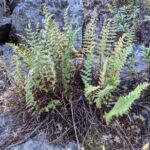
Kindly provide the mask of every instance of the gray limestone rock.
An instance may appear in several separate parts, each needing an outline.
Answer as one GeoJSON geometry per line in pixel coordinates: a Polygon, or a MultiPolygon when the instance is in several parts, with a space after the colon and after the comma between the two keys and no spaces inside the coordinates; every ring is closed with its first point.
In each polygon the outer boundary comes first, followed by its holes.
{"type": "Polygon", "coordinates": [[[44,24],[43,8],[43,4],[46,4],[50,13],[51,14],[52,14],[58,28],[62,29],[64,24],[64,18],[63,20],[65,10],[69,5],[68,14],[68,20],[70,23],[73,18],[72,24],[73,28],[77,28],[79,31],[77,37],[74,44],[76,48],[80,48],[81,47],[82,39],[82,35],[83,15],[83,7],[82,2],[80,2],[77,0],[33,0],[24,0],[24,2],[19,3],[14,10],[12,16],[12,31],[16,32],[14,33],[24,34],[25,36],[25,28],[26,28],[29,21],[31,21],[33,25],[33,29],[38,22],[42,30],[44,28],[44,24]]]}
{"type": "Polygon", "coordinates": [[[70,142],[63,147],[59,145],[51,145],[47,143],[49,142],[46,142],[44,138],[39,136],[37,136],[33,138],[22,144],[12,148],[9,150],[78,150],[77,148],[77,144],[74,142],[70,142]]]}

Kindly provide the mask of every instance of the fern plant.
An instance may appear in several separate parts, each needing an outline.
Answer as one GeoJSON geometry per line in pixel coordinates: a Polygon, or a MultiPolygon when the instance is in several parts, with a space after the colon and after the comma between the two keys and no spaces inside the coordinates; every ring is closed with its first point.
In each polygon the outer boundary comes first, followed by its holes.
{"type": "MultiPolygon", "coordinates": [[[[75,67],[72,62],[73,54],[73,43],[76,36],[77,30],[72,31],[72,26],[68,24],[67,19],[67,12],[65,15],[65,23],[64,32],[60,32],[48,12],[47,8],[44,6],[45,22],[45,29],[42,36],[40,35],[38,24],[35,31],[32,30],[32,25],[30,22],[26,31],[26,37],[19,36],[24,40],[26,44],[21,44],[17,45],[13,44],[10,44],[15,52],[15,56],[13,58],[16,69],[14,73],[14,76],[17,81],[18,85],[24,86],[26,98],[27,109],[35,113],[41,113],[44,111],[48,112],[49,110],[54,109],[61,104],[56,92],[59,91],[65,92],[65,96],[70,98],[70,86],[71,86],[70,82],[72,78],[75,67]],[[45,98],[49,100],[45,101],[45,98]]],[[[84,55],[83,62],[83,66],[80,70],[82,79],[84,84],[84,92],[86,98],[90,104],[96,104],[97,108],[101,108],[103,104],[107,104],[114,92],[118,87],[120,83],[121,79],[120,80],[121,72],[123,67],[126,62],[127,58],[131,51],[132,44],[134,37],[134,32],[133,28],[129,29],[127,33],[124,33],[118,40],[117,31],[118,25],[114,18],[109,20],[105,21],[100,35],[97,37],[95,28],[96,20],[96,13],[94,10],[94,14],[90,22],[85,30],[83,38],[83,43],[81,52],[80,56],[84,55]],[[96,67],[93,66],[94,56],[98,57],[96,67]],[[97,78],[97,82],[93,81],[93,76],[97,78]]],[[[113,116],[118,116],[123,114],[127,112],[132,103],[140,96],[141,91],[145,89],[149,85],[146,83],[140,85],[130,94],[126,97],[121,97],[112,110],[105,115],[106,122],[109,122],[113,116]],[[117,107],[123,107],[122,112],[117,107]],[[124,105],[122,106],[122,102],[124,105]]]]}
{"type": "Polygon", "coordinates": [[[42,38],[39,31],[39,27],[37,26],[35,31],[32,30],[32,25],[30,22],[26,30],[26,37],[19,35],[27,44],[21,44],[17,45],[13,44],[10,44],[15,52],[15,56],[14,56],[16,64],[16,69],[14,74],[17,76],[17,80],[22,82],[22,79],[24,79],[23,84],[25,85],[26,101],[27,107],[30,111],[37,112],[40,110],[48,111],[50,109],[56,108],[54,107],[60,104],[59,100],[54,96],[58,88],[62,88],[63,90],[67,91],[68,86],[71,78],[73,69],[72,60],[72,52],[74,38],[76,34],[76,31],[72,31],[71,26],[67,25],[65,26],[65,30],[63,33],[59,31],[54,21],[53,20],[51,14],[50,16],[46,7],[44,7],[45,21],[45,29],[42,38]],[[50,100],[45,104],[38,100],[41,96],[50,94],[51,96],[50,100]],[[22,71],[20,64],[27,70],[27,73],[22,75],[22,71]]]}
{"type": "Polygon", "coordinates": [[[119,98],[117,103],[115,105],[108,114],[107,112],[104,117],[105,117],[107,123],[109,123],[111,120],[113,116],[122,116],[124,114],[128,113],[129,110],[134,101],[138,99],[140,96],[142,91],[148,87],[149,85],[148,83],[144,83],[137,86],[137,87],[126,96],[123,96],[119,98]]]}
{"type": "Polygon", "coordinates": [[[111,5],[110,6],[110,11],[114,16],[116,20],[117,21],[119,26],[118,27],[118,31],[121,32],[127,32],[129,28],[135,24],[137,19],[138,19],[139,13],[140,13],[138,5],[133,4],[135,5],[129,3],[128,5],[125,5],[119,8],[118,9],[115,3],[111,5]]]}
{"type": "MultiPolygon", "coordinates": [[[[101,32],[100,38],[96,40],[99,41],[98,46],[98,73],[99,79],[98,84],[97,86],[93,86],[91,81],[92,79],[92,69],[93,59],[92,55],[94,54],[94,47],[95,39],[93,40],[90,36],[89,39],[90,47],[87,47],[87,52],[89,48],[89,52],[86,55],[86,57],[84,63],[84,67],[82,72],[82,77],[85,87],[85,95],[86,97],[91,96],[89,97],[93,96],[93,92],[95,92],[94,97],[95,97],[93,102],[95,102],[97,106],[97,107],[101,107],[102,102],[103,104],[103,99],[108,96],[116,89],[120,82],[120,74],[123,67],[125,63],[127,57],[130,52],[131,46],[130,42],[131,44],[132,33],[125,34],[120,38],[116,44],[113,52],[111,52],[112,49],[114,45],[113,46],[115,38],[116,40],[116,35],[115,31],[116,27],[116,23],[111,21],[107,21],[109,22],[105,23],[101,32]],[[110,53],[114,53],[112,55],[108,54],[110,53]],[[102,92],[96,92],[100,90],[102,92]]],[[[92,25],[93,27],[94,29],[94,25],[92,25]]],[[[89,34],[92,35],[92,33],[89,34]]]]}
{"type": "MultiPolygon", "coordinates": [[[[84,65],[82,72],[82,79],[84,83],[85,88],[84,90],[85,96],[88,101],[90,104],[94,103],[99,108],[101,108],[103,104],[107,104],[111,97],[114,91],[116,91],[121,81],[120,76],[121,78],[121,72],[126,62],[127,58],[131,51],[133,39],[134,39],[134,30],[133,28],[129,29],[129,32],[125,33],[116,41],[117,37],[117,25],[115,21],[116,20],[110,20],[105,22],[100,36],[96,39],[96,34],[94,30],[94,22],[92,17],[91,24],[91,29],[90,31],[87,27],[87,34],[84,40],[85,40],[86,45],[84,46],[83,44],[83,52],[87,52],[85,56],[84,65]],[[93,57],[95,50],[97,51],[98,55],[98,65],[96,73],[97,71],[98,80],[96,84],[94,83],[93,85],[92,81],[93,75],[92,77],[93,67],[93,57]],[[100,41],[96,44],[95,41],[100,41]],[[87,42],[89,46],[87,48],[87,42]]],[[[111,120],[112,116],[118,116],[123,114],[127,112],[134,101],[139,98],[141,91],[142,91],[149,85],[146,83],[140,85],[126,97],[120,97],[119,100],[111,111],[106,115],[105,116],[106,121],[108,122],[111,120]],[[121,100],[122,98],[124,102],[125,101],[123,106],[121,106],[121,100]],[[118,111],[118,107],[123,107],[122,110],[118,111]]]]}

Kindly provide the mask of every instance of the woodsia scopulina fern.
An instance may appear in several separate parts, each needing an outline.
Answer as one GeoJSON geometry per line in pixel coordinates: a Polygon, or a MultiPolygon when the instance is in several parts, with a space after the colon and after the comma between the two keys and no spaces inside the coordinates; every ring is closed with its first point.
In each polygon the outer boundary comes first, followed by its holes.
{"type": "Polygon", "coordinates": [[[44,7],[45,21],[45,28],[42,37],[39,31],[39,27],[37,26],[35,31],[33,31],[31,22],[29,23],[26,31],[26,37],[19,35],[24,40],[26,44],[21,44],[17,45],[13,44],[10,44],[15,52],[15,57],[14,55],[16,67],[15,74],[17,77],[16,79],[21,81],[23,85],[25,85],[26,100],[27,108],[32,111],[36,112],[45,110],[48,111],[48,109],[55,108],[55,105],[59,105],[60,103],[58,99],[54,97],[57,88],[61,88],[66,91],[69,85],[70,80],[72,76],[73,67],[72,62],[72,56],[73,42],[77,31],[72,31],[71,25],[65,25],[64,33],[60,32],[48,11],[46,7],[44,7]],[[26,68],[27,72],[22,78],[22,69],[17,66],[20,64],[26,68]],[[51,96],[45,104],[43,97],[47,94],[51,96]],[[39,97],[41,98],[39,102],[39,97]],[[43,103],[42,101],[41,99],[43,99],[43,103]]]}
{"type": "MultiPolygon", "coordinates": [[[[49,111],[49,109],[55,109],[57,105],[61,105],[57,95],[57,90],[65,92],[65,95],[70,94],[70,83],[75,67],[72,62],[73,48],[73,44],[77,31],[72,31],[72,27],[66,21],[65,25],[64,32],[60,32],[52,19],[52,16],[49,15],[46,6],[45,9],[45,29],[43,35],[40,34],[38,26],[36,27],[36,31],[33,32],[31,22],[26,30],[26,37],[20,36],[28,44],[18,44],[20,45],[11,44],[15,53],[14,60],[16,67],[16,69],[14,73],[14,77],[17,76],[16,79],[19,80],[18,84],[24,86],[26,96],[26,100],[27,108],[33,112],[49,111]],[[25,68],[27,74],[22,74],[22,68],[25,68]],[[45,103],[45,98],[47,99],[46,95],[49,95],[48,99],[45,103]]],[[[81,75],[84,85],[84,93],[86,98],[90,104],[96,104],[96,108],[101,108],[103,104],[108,104],[110,99],[113,94],[118,88],[121,81],[121,72],[126,62],[127,58],[131,51],[133,39],[134,39],[134,32],[133,28],[129,29],[127,33],[125,33],[118,38],[117,31],[118,26],[115,19],[110,19],[105,21],[100,34],[97,37],[95,24],[96,12],[94,14],[83,35],[83,43],[80,55],[83,56],[83,66],[80,67],[81,75]],[[97,63],[96,67],[92,66],[96,55],[97,63]]],[[[129,109],[135,100],[139,98],[141,92],[150,84],[144,83],[141,84],[133,91],[128,95],[124,97],[120,97],[118,101],[115,104],[114,108],[104,116],[108,124],[113,116],[118,116],[128,112],[129,109]]]]}
{"type": "MultiPolygon", "coordinates": [[[[82,50],[85,55],[84,64],[82,72],[82,78],[84,85],[85,89],[84,90],[85,96],[89,103],[92,104],[92,103],[96,104],[96,107],[101,108],[103,104],[107,104],[110,102],[108,102],[111,98],[112,94],[116,91],[121,81],[121,72],[126,62],[127,58],[130,53],[132,48],[132,44],[134,37],[134,29],[132,28],[126,33],[124,33],[118,40],[117,31],[117,24],[115,20],[109,20],[105,21],[102,30],[100,34],[101,35],[97,37],[96,35],[94,18],[92,18],[90,24],[89,22],[90,28],[88,27],[85,34],[83,46],[83,50],[82,50]],[[92,82],[93,76],[93,63],[95,52],[97,55],[97,67],[94,76],[97,76],[98,80],[96,84],[92,82]]],[[[119,98],[119,100],[111,111],[105,115],[106,121],[109,122],[112,118],[114,116],[118,116],[123,114],[127,112],[135,100],[139,98],[140,96],[141,91],[142,91],[149,85],[146,83],[140,85],[133,91],[128,96],[119,98]],[[122,109],[118,110],[119,107],[123,107],[122,109]],[[121,104],[124,103],[124,105],[121,104]]]]}

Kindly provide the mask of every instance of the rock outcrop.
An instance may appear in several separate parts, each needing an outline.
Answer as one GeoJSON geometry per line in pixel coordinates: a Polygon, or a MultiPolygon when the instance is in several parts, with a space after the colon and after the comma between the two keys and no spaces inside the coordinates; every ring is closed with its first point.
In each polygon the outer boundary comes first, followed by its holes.
{"type": "Polygon", "coordinates": [[[82,35],[83,15],[83,6],[81,2],[80,3],[76,0],[68,0],[70,1],[64,0],[50,0],[52,1],[46,0],[25,0],[18,4],[14,10],[12,16],[12,29],[15,33],[24,34],[25,34],[25,28],[26,28],[29,21],[31,21],[33,25],[33,27],[38,23],[40,24],[40,28],[43,29],[44,29],[44,25],[43,6],[44,2],[47,6],[49,11],[53,16],[57,26],[60,28],[60,31],[63,27],[64,21],[63,16],[64,18],[64,13],[67,7],[69,6],[68,15],[68,20],[70,23],[73,17],[74,19],[72,23],[73,28],[77,27],[79,30],[77,40],[75,40],[75,47],[77,48],[81,47],[82,39],[82,35]]]}

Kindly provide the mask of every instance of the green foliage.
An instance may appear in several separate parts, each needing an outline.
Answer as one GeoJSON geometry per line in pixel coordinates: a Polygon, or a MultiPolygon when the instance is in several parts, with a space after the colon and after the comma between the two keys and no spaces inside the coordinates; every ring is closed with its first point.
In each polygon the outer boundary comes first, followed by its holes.
{"type": "Polygon", "coordinates": [[[144,50],[142,55],[144,59],[147,64],[148,68],[150,68],[150,47],[144,47],[143,46],[144,50]]]}
{"type": "Polygon", "coordinates": [[[131,1],[126,3],[126,4],[123,5],[118,8],[117,2],[115,0],[110,6],[109,4],[109,9],[112,14],[115,18],[118,25],[118,31],[120,32],[124,32],[126,33],[131,26],[135,25],[136,21],[138,18],[140,11],[139,6],[139,2],[135,1],[134,2],[131,0],[131,1]]]}
{"type": "MultiPolygon", "coordinates": [[[[45,28],[43,34],[40,34],[38,24],[34,32],[30,22],[26,30],[26,37],[20,36],[27,44],[18,44],[20,45],[10,44],[16,54],[13,57],[13,61],[15,65],[14,78],[17,84],[25,90],[27,108],[34,113],[42,113],[43,111],[47,112],[54,109],[61,104],[58,94],[57,96],[58,91],[64,92],[66,98],[70,97],[70,91],[72,88],[70,82],[73,76],[75,69],[72,59],[73,57],[73,44],[77,31],[78,30],[72,31],[72,26],[67,23],[67,11],[65,15],[65,25],[63,33],[59,31],[51,16],[49,15],[46,7],[44,7],[45,21],[45,28]]],[[[105,21],[101,33],[97,37],[96,28],[96,10],[94,12],[90,22],[85,30],[83,38],[83,43],[81,51],[81,55],[84,54],[83,62],[83,66],[81,70],[81,75],[84,85],[84,93],[86,98],[90,104],[96,104],[97,108],[101,108],[103,104],[107,104],[113,94],[117,89],[121,81],[121,71],[126,62],[127,58],[131,51],[132,44],[134,37],[134,29],[129,27],[128,32],[122,34],[120,38],[118,38],[118,21],[116,21],[116,17],[105,21]],[[96,55],[97,63],[96,68],[92,65],[96,55]],[[97,78],[96,82],[93,80],[93,76],[97,78]]],[[[136,99],[140,96],[141,91],[145,89],[149,84],[144,84],[139,86],[126,97],[121,97],[112,110],[105,117],[108,123],[114,115],[118,116],[127,112],[134,101],[136,99]],[[122,113],[118,108],[123,100],[122,113]],[[131,99],[130,101],[126,101],[126,99],[131,99]]]]}
{"type": "Polygon", "coordinates": [[[15,70],[13,72],[13,78],[15,79],[16,83],[19,87],[22,87],[24,83],[25,78],[24,77],[23,73],[22,72],[22,68],[21,64],[22,66],[21,61],[19,61],[17,56],[15,54],[12,58],[13,64],[15,64],[15,70]]]}
{"type": "MultiPolygon", "coordinates": [[[[83,38],[82,53],[86,55],[86,59],[84,59],[84,69],[82,71],[82,79],[84,83],[85,87],[85,88],[86,90],[84,91],[88,91],[90,89],[86,89],[87,88],[89,88],[89,83],[91,82],[92,72],[92,66],[91,68],[93,61],[92,63],[93,58],[93,54],[96,41],[95,26],[94,27],[95,21],[95,10],[93,16],[94,17],[92,17],[90,22],[87,26],[85,30],[84,36],[83,38]]],[[[88,92],[86,92],[85,96],[86,95],[88,95],[88,92]]]]}
{"type": "Polygon", "coordinates": [[[60,104],[58,100],[55,100],[55,92],[58,88],[62,87],[62,89],[66,91],[68,87],[72,74],[73,69],[72,60],[72,49],[74,38],[77,32],[72,31],[71,26],[66,26],[66,29],[64,33],[61,33],[52,19],[52,16],[49,15],[46,7],[44,7],[45,19],[45,29],[42,38],[39,31],[39,27],[37,26],[35,31],[33,31],[31,22],[28,26],[26,30],[26,37],[20,36],[26,43],[21,45],[10,44],[12,47],[15,53],[14,57],[16,68],[14,73],[17,77],[18,85],[21,81],[25,85],[26,101],[27,107],[30,111],[37,112],[40,110],[48,111],[49,109],[53,109],[60,104]],[[42,95],[51,95],[50,100],[43,106],[39,100],[42,95]],[[22,74],[23,70],[22,68],[25,68],[26,72],[25,74],[22,74]]]}
{"type": "Polygon", "coordinates": [[[150,47],[144,47],[143,56],[146,60],[150,61],[150,47]]]}
{"type": "Polygon", "coordinates": [[[109,123],[111,120],[113,116],[117,116],[115,117],[122,116],[124,114],[128,113],[129,110],[131,106],[134,102],[136,100],[140,97],[142,91],[148,87],[149,85],[148,83],[144,83],[137,86],[137,87],[126,96],[123,96],[119,98],[115,105],[111,110],[110,112],[106,113],[104,117],[105,117],[107,123],[109,123]]]}
{"type": "Polygon", "coordinates": [[[138,18],[139,10],[137,6],[129,5],[121,7],[115,16],[119,25],[119,31],[127,32],[129,28],[133,25],[134,25],[136,19],[138,18]]]}
{"type": "MultiPolygon", "coordinates": [[[[96,86],[92,85],[92,69],[93,59],[94,47],[96,47],[95,43],[95,39],[91,38],[87,39],[86,37],[85,40],[90,43],[88,49],[89,47],[89,51],[86,55],[86,57],[84,61],[84,67],[82,73],[82,77],[85,87],[85,95],[88,99],[92,99],[96,103],[97,107],[101,107],[101,106],[106,98],[110,96],[112,92],[116,89],[120,82],[120,74],[125,63],[128,55],[130,53],[132,40],[133,38],[133,34],[132,29],[130,33],[124,34],[123,35],[118,41],[115,45],[115,47],[112,53],[114,53],[112,55],[108,54],[112,52],[114,42],[116,39],[116,22],[112,21],[108,21],[106,24],[106,21],[101,32],[100,38],[96,40],[99,41],[98,46],[98,54],[99,52],[98,59],[98,66],[97,71],[99,74],[99,78],[98,85],[96,86]]],[[[91,32],[90,35],[92,35],[91,32]]]]}
{"type": "MultiPolygon", "coordinates": [[[[111,98],[112,95],[114,91],[116,91],[121,81],[120,76],[121,78],[121,73],[124,65],[125,65],[127,58],[130,53],[132,48],[132,44],[134,37],[134,29],[132,28],[128,29],[128,32],[124,33],[117,41],[117,25],[115,19],[113,20],[105,21],[103,28],[100,35],[97,40],[96,38],[96,34],[94,30],[91,30],[94,28],[93,19],[93,17],[90,24],[93,24],[91,28],[87,33],[83,44],[86,43],[86,45],[82,47],[86,47],[86,52],[84,63],[84,66],[82,72],[82,79],[85,87],[84,91],[86,99],[87,99],[89,104],[93,104],[94,103],[99,108],[101,108],[103,104],[108,104],[108,102],[111,98]],[[93,83],[92,84],[93,74],[93,57],[95,50],[97,50],[98,56],[98,66],[96,71],[98,78],[97,84],[93,83]],[[88,39],[88,34],[90,34],[89,38],[88,39]],[[86,46],[88,42],[88,46],[87,48],[86,46]],[[95,38],[97,42],[99,43],[95,42],[95,38]]],[[[109,117],[105,117],[107,122],[109,122],[112,116],[114,115],[118,116],[127,112],[134,101],[135,99],[139,98],[141,91],[145,89],[148,85],[146,82],[145,84],[141,85],[138,86],[136,90],[132,91],[130,95],[127,97],[119,98],[119,99],[118,103],[116,103],[117,106],[112,109],[113,115],[109,117]],[[120,99],[130,99],[133,94],[132,100],[124,102],[124,105],[122,105],[123,109],[118,110],[118,105],[119,105],[120,108],[120,99]]],[[[85,49],[82,50],[85,52],[85,49]]]]}
{"type": "Polygon", "coordinates": [[[51,100],[48,104],[44,109],[45,109],[45,112],[49,112],[51,110],[55,110],[56,108],[56,106],[60,105],[60,101],[58,100],[51,100]]]}

